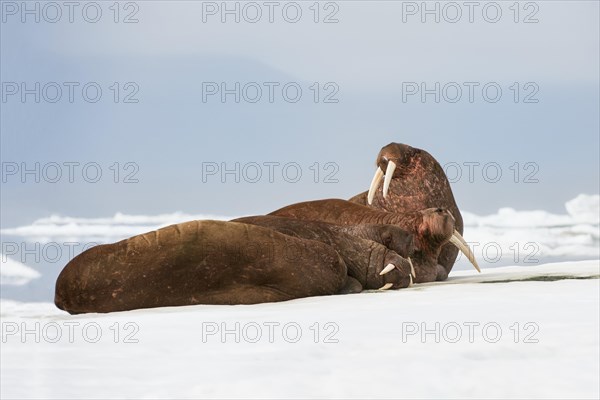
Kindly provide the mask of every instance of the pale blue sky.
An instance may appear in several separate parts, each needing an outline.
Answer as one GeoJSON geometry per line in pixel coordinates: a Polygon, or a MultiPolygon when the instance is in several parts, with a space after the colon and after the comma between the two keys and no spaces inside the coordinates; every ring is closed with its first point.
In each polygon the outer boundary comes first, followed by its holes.
{"type": "Polygon", "coordinates": [[[504,206],[564,212],[563,203],[581,193],[599,193],[599,45],[598,1],[537,2],[536,24],[514,23],[510,2],[501,2],[504,17],[497,23],[488,23],[476,13],[474,23],[422,23],[412,16],[403,24],[401,2],[338,2],[337,24],[313,23],[312,2],[301,2],[303,18],[293,25],[276,16],[275,23],[222,23],[211,17],[203,24],[201,2],[137,2],[136,24],[113,23],[112,2],[100,2],[104,15],[98,24],[86,23],[76,11],[74,23],[22,22],[2,0],[1,51],[1,77],[4,96],[8,82],[60,82],[98,82],[104,93],[99,103],[87,103],[78,94],[72,104],[64,99],[56,103],[20,101],[17,93],[1,104],[1,154],[2,163],[95,162],[101,165],[104,177],[97,183],[87,183],[78,174],[72,184],[65,177],[58,183],[23,183],[12,175],[2,185],[2,227],[17,226],[54,213],[83,217],[106,216],[116,213],[151,214],[178,211],[232,215],[264,213],[295,201],[329,197],[347,198],[368,188],[378,150],[390,141],[402,142],[429,150],[442,164],[459,163],[464,177],[452,185],[460,208],[484,215],[504,206]],[[278,95],[273,103],[265,102],[202,101],[202,82],[280,82],[297,82],[304,90],[299,103],[287,103],[278,95]],[[202,164],[207,163],[299,163],[304,177],[297,183],[286,182],[276,168],[275,182],[235,183],[230,175],[226,184],[214,177],[202,182],[202,164]],[[403,82],[457,83],[466,90],[462,82],[497,82],[504,92],[498,103],[485,102],[477,90],[473,104],[466,100],[435,103],[430,95],[424,104],[415,95],[407,102],[402,101],[403,82]],[[477,167],[473,184],[467,179],[468,162],[497,163],[503,175],[497,184],[486,181],[477,167]],[[313,103],[310,87],[315,82],[336,82],[338,103],[313,103]],[[137,104],[113,103],[112,82],[138,84],[137,104]],[[138,183],[113,183],[112,164],[136,162],[138,183]],[[528,81],[538,86],[537,103],[523,103],[528,81]],[[328,161],[338,166],[337,183],[323,183],[328,161]],[[520,102],[513,102],[513,82],[520,83],[520,102]],[[314,163],[319,162],[319,183],[313,183],[314,163]],[[529,172],[539,183],[523,182],[529,172]],[[515,162],[521,172],[515,184],[515,162]]]}

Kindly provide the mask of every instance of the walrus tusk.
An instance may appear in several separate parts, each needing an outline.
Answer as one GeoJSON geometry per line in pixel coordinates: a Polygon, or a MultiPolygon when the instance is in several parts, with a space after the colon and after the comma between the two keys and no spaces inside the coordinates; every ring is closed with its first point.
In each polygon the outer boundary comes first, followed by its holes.
{"type": "Polygon", "coordinates": [[[385,178],[383,188],[383,197],[386,198],[388,194],[389,188],[390,183],[393,177],[394,172],[396,168],[396,164],[392,161],[390,160],[386,169],[385,178]]]}
{"type": "Polygon", "coordinates": [[[379,186],[384,175],[384,174],[380,167],[378,167],[374,176],[371,183],[368,194],[368,204],[371,205],[376,192],[379,186]]]}
{"type": "MultiPolygon", "coordinates": [[[[409,286],[413,286],[413,276],[416,280],[416,272],[415,272],[413,264],[409,256],[407,259],[409,263],[411,268],[411,272],[409,276],[410,281],[409,286]]],[[[379,275],[383,275],[391,271],[397,267],[395,265],[390,263],[381,271],[379,275]]],[[[383,287],[378,290],[387,290],[386,285],[390,285],[391,284],[387,284],[383,287]]]]}
{"type": "Polygon", "coordinates": [[[386,290],[392,287],[393,285],[393,283],[386,283],[385,285],[378,289],[379,290],[386,290]]]}
{"type": "Polygon", "coordinates": [[[416,274],[412,261],[410,257],[407,258],[407,259],[410,265],[411,269],[411,277],[414,277],[416,280],[416,274]]]}
{"type": "Polygon", "coordinates": [[[385,274],[391,271],[396,268],[395,265],[390,263],[379,273],[380,276],[385,274]]]}
{"type": "Polygon", "coordinates": [[[481,272],[477,262],[474,255],[468,246],[466,242],[462,236],[455,230],[452,236],[449,241],[459,249],[469,260],[473,265],[478,272],[481,272]]]}

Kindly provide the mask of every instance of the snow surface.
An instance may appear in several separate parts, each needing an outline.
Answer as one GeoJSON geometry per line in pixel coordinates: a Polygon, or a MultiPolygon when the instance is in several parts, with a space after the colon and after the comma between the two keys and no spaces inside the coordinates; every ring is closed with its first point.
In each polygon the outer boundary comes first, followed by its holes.
{"type": "Polygon", "coordinates": [[[189,398],[193,397],[262,398],[316,397],[341,398],[435,398],[598,398],[600,369],[599,324],[600,308],[600,265],[598,260],[522,267],[505,267],[477,272],[454,272],[448,282],[414,286],[404,290],[300,299],[288,302],[243,306],[191,306],[72,316],[58,310],[50,303],[23,303],[5,300],[0,303],[2,321],[1,398],[189,398]],[[553,281],[523,280],[550,275],[560,280],[553,281]],[[126,343],[126,334],[132,334],[137,343],[126,343]],[[73,327],[72,343],[69,342],[69,324],[73,327]],[[98,327],[101,333],[96,343],[87,342],[95,340],[98,327]],[[515,280],[507,283],[492,283],[488,281],[515,280]],[[231,330],[223,338],[220,334],[225,329],[231,330]],[[58,331],[63,335],[54,344],[58,331]],[[315,344],[315,331],[320,332],[315,344]]]}
{"type": "Polygon", "coordinates": [[[1,256],[0,319],[2,324],[0,398],[294,398],[600,398],[600,351],[599,340],[600,290],[600,195],[581,195],[565,203],[565,214],[504,208],[487,217],[464,212],[465,234],[484,272],[478,274],[460,257],[447,281],[419,285],[398,291],[360,293],[356,295],[319,297],[250,306],[193,306],[71,316],[52,305],[55,278],[69,259],[66,250],[59,260],[35,259],[47,249],[63,248],[67,242],[78,242],[77,252],[84,244],[112,242],[170,224],[196,219],[230,219],[235,217],[176,213],[153,216],[117,214],[109,218],[80,218],[53,216],[19,227],[2,229],[3,242],[12,244],[1,256]],[[35,255],[27,253],[38,245],[35,255]]]}
{"type": "Polygon", "coordinates": [[[113,217],[105,218],[82,218],[54,215],[36,220],[31,224],[13,228],[0,229],[1,234],[11,236],[24,237],[41,242],[49,242],[59,239],[70,241],[84,240],[105,243],[116,241],[173,224],[199,219],[230,220],[237,217],[202,214],[189,214],[181,212],[162,214],[153,216],[149,215],[131,215],[116,213],[113,217]]]}
{"type": "Polygon", "coordinates": [[[513,258],[515,262],[523,261],[533,263],[546,258],[558,257],[571,258],[575,257],[600,258],[600,196],[581,194],[564,204],[568,214],[553,214],[543,210],[519,211],[509,208],[501,208],[496,214],[480,216],[467,212],[462,212],[465,228],[465,239],[472,247],[477,258],[491,263],[498,258],[513,258]]]}
{"type": "Polygon", "coordinates": [[[27,284],[32,280],[41,277],[40,273],[33,269],[0,253],[0,285],[12,285],[21,286],[27,284]]]}
{"type": "MultiPolygon", "coordinates": [[[[520,211],[509,208],[501,208],[496,214],[481,216],[465,211],[462,212],[465,226],[464,238],[473,248],[476,256],[481,262],[493,264],[502,259],[534,264],[553,257],[595,259],[600,258],[600,195],[591,195],[581,194],[565,204],[566,214],[554,214],[542,210],[520,211]]],[[[78,218],[54,215],[50,217],[39,219],[28,225],[0,230],[0,234],[9,237],[25,238],[27,241],[45,243],[52,242],[110,243],[176,223],[197,219],[231,220],[237,216],[197,215],[176,212],[157,216],[117,214],[109,218],[78,218]]],[[[466,260],[459,260],[459,264],[466,265],[466,260]]]]}

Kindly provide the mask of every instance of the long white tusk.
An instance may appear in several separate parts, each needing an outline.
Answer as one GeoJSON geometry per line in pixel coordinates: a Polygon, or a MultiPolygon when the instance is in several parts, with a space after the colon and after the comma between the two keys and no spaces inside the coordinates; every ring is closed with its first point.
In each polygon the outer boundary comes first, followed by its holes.
{"type": "Polygon", "coordinates": [[[408,285],[409,287],[413,285],[413,279],[412,275],[409,275],[409,285],[408,285]]]}
{"type": "Polygon", "coordinates": [[[379,273],[379,275],[383,275],[391,271],[396,268],[395,265],[390,263],[379,273]]]}
{"type": "Polygon", "coordinates": [[[391,181],[393,177],[394,172],[396,168],[396,164],[394,162],[390,160],[387,167],[385,175],[384,183],[383,188],[383,197],[386,198],[389,190],[389,186],[391,181]]]}
{"type": "Polygon", "coordinates": [[[393,283],[386,283],[385,285],[378,289],[379,290],[386,290],[392,287],[393,285],[393,283]]]}
{"type": "Polygon", "coordinates": [[[378,167],[374,176],[371,183],[368,194],[368,204],[371,205],[376,192],[379,186],[384,175],[384,174],[380,167],[378,167]]]}
{"type": "Polygon", "coordinates": [[[468,246],[466,242],[462,236],[455,230],[451,238],[450,237],[450,242],[458,248],[469,260],[473,265],[478,272],[481,272],[477,262],[474,255],[468,246]]]}
{"type": "Polygon", "coordinates": [[[407,258],[407,259],[410,265],[411,269],[411,276],[415,278],[416,278],[416,273],[412,262],[410,257],[407,258]]]}

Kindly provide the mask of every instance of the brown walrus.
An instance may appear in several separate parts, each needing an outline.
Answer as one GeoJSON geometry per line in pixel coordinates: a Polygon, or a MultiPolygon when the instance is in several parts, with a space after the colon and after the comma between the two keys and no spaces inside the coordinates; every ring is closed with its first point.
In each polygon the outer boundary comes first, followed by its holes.
{"type": "Polygon", "coordinates": [[[309,221],[319,221],[344,225],[383,224],[397,226],[413,234],[415,250],[412,258],[416,274],[415,282],[420,283],[446,279],[447,273],[444,267],[438,264],[438,260],[442,247],[449,241],[463,251],[476,268],[478,268],[475,258],[461,236],[455,231],[455,221],[453,215],[443,208],[431,208],[423,210],[400,213],[393,213],[377,210],[348,201],[339,199],[327,199],[298,203],[284,207],[269,214],[309,221]]]}
{"type": "MultiPolygon", "coordinates": [[[[421,210],[429,208],[442,208],[448,210],[453,216],[455,220],[455,229],[461,236],[463,232],[463,222],[461,214],[457,206],[447,177],[439,163],[427,151],[399,143],[391,143],[381,149],[376,160],[377,169],[368,192],[364,192],[352,197],[350,201],[379,210],[396,213],[401,213],[421,210]],[[382,191],[377,190],[383,181],[382,191]]],[[[452,269],[459,250],[451,244],[445,244],[442,249],[438,258],[438,263],[444,267],[446,273],[440,273],[438,280],[444,280],[452,269]]]]}
{"type": "Polygon", "coordinates": [[[325,224],[290,221],[273,217],[253,217],[245,219],[248,223],[218,221],[194,221],[173,225],[115,243],[96,246],[82,253],[69,262],[60,274],[56,282],[55,305],[69,313],[108,312],[167,306],[176,306],[200,304],[248,304],[281,301],[304,297],[358,292],[364,289],[382,289],[407,287],[411,281],[410,262],[382,244],[342,232],[346,229],[367,237],[389,241],[389,245],[405,253],[412,251],[412,237],[393,227],[336,228],[325,224]]]}
{"type": "Polygon", "coordinates": [[[409,277],[412,284],[412,277],[408,276],[412,269],[412,262],[408,259],[414,251],[414,242],[413,235],[393,225],[384,225],[366,224],[358,226],[340,226],[317,221],[303,221],[296,219],[268,215],[238,218],[232,221],[255,225],[259,225],[295,237],[318,241],[332,246],[340,255],[347,265],[349,276],[356,279],[360,284],[360,289],[356,284],[354,292],[359,292],[363,289],[386,288],[391,288],[392,285],[385,286],[391,281],[384,281],[382,275],[389,273],[394,269],[398,269],[402,276],[392,279],[400,283],[395,288],[406,287],[409,277]],[[383,264],[387,268],[382,272],[380,268],[383,264]]]}
{"type": "Polygon", "coordinates": [[[415,259],[417,282],[446,279],[456,257],[456,250],[444,244],[450,242],[461,249],[478,269],[476,261],[462,238],[462,220],[445,175],[437,162],[427,152],[399,144],[390,144],[382,149],[378,158],[378,169],[369,191],[351,199],[354,203],[336,200],[303,203],[286,207],[271,214],[305,220],[322,221],[318,223],[296,223],[273,217],[247,217],[246,222],[196,221],[175,225],[109,245],[98,246],[79,255],[66,266],[57,280],[55,301],[57,306],[72,313],[117,311],[161,306],[199,304],[246,304],[286,300],[301,297],[354,292],[374,288],[406,287],[411,281],[409,254],[415,259]],[[380,196],[376,191],[383,179],[385,186],[380,196]],[[398,226],[409,230],[415,237],[397,230],[398,226]],[[374,207],[366,210],[377,214],[368,214],[360,203],[374,207]],[[409,236],[411,245],[406,248],[409,236]]]}

